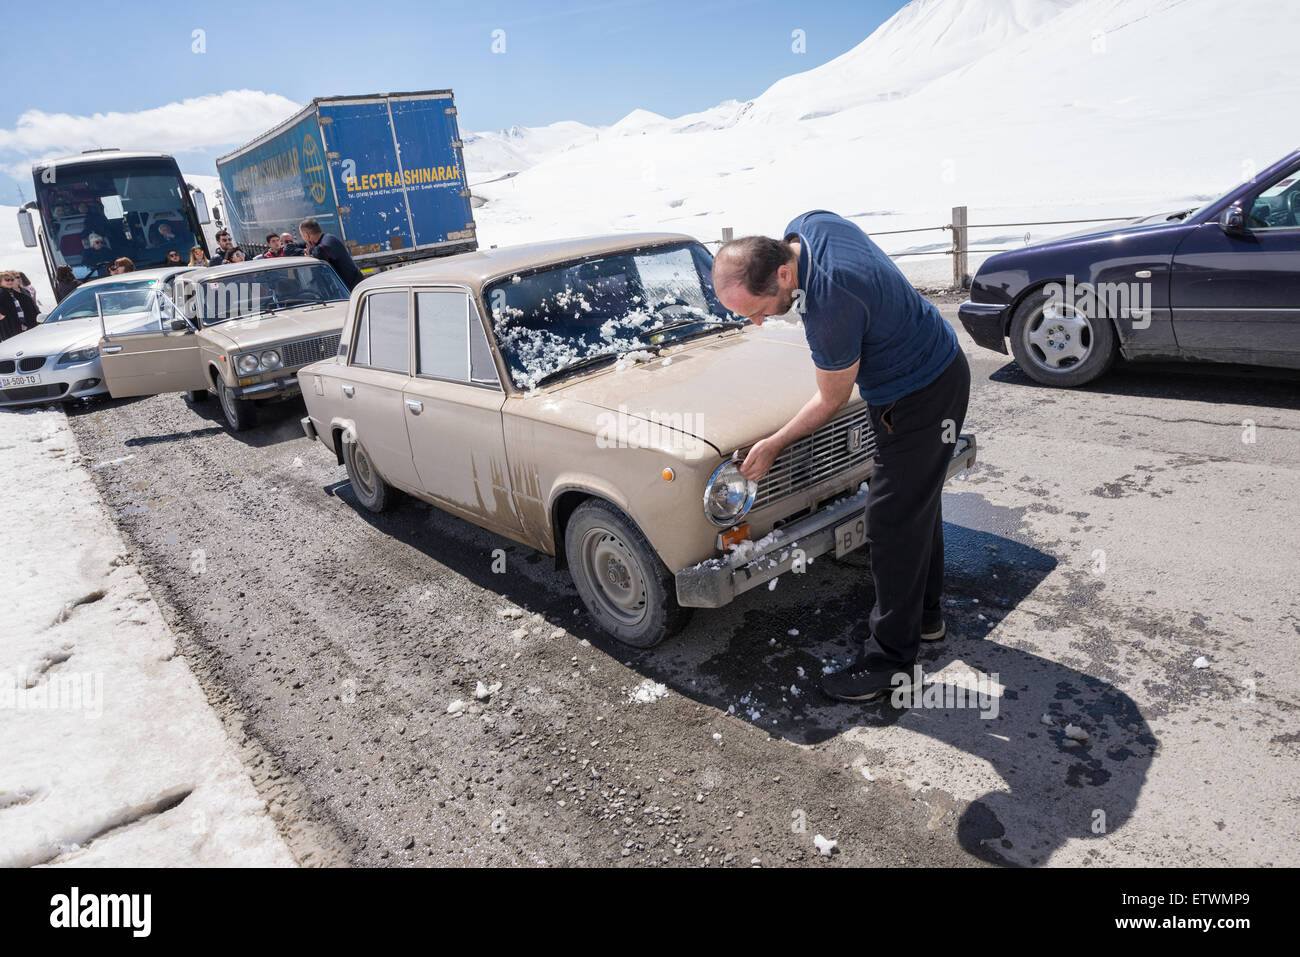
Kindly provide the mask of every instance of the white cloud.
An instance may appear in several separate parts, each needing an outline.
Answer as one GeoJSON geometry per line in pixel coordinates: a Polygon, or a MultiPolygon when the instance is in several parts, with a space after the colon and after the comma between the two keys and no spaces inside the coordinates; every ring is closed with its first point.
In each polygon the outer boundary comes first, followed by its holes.
{"type": "Polygon", "coordinates": [[[97,147],[116,147],[123,150],[144,150],[182,154],[241,144],[292,115],[300,106],[282,95],[252,90],[235,90],[192,98],[134,112],[110,112],[80,115],[29,110],[20,115],[14,129],[0,129],[0,168],[19,179],[28,176],[31,162],[97,147]]]}

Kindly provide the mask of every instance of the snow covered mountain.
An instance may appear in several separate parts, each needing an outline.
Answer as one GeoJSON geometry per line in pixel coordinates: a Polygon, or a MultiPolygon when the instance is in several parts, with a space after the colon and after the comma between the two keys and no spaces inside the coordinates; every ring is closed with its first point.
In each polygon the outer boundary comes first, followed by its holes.
{"type": "MultiPolygon", "coordinates": [[[[488,202],[476,211],[481,242],[500,243],[613,230],[675,229],[712,239],[726,225],[740,233],[778,231],[792,216],[811,208],[830,208],[856,218],[869,232],[942,224],[956,205],[969,205],[973,224],[1130,215],[1194,204],[1224,190],[1298,145],[1287,120],[1300,93],[1300,69],[1292,49],[1300,28],[1300,4],[1255,0],[914,0],[858,46],[822,66],[782,79],[752,101],[731,101],[672,121],[638,109],[623,120],[544,154],[510,181],[474,190],[488,202]]],[[[1003,247],[1069,229],[1063,227],[977,231],[972,240],[1003,247]]],[[[881,240],[892,251],[943,250],[951,237],[936,232],[881,240]]]]}

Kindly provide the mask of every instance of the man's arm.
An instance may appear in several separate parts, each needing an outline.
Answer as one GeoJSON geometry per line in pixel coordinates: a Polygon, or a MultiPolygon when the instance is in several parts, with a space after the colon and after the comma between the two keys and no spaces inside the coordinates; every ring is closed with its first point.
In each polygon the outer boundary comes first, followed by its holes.
{"type": "Polygon", "coordinates": [[[741,474],[748,480],[757,481],[765,475],[780,452],[794,441],[811,433],[826,423],[848,403],[855,385],[859,365],[856,361],[852,366],[836,371],[816,370],[818,391],[788,423],[771,436],[755,444],[749,451],[740,468],[741,474]]]}

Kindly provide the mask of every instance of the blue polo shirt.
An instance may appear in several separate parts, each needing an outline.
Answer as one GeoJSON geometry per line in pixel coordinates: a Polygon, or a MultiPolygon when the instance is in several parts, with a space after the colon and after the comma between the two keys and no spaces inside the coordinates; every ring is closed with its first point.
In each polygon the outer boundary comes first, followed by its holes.
{"type": "Polygon", "coordinates": [[[785,228],[785,239],[799,238],[799,287],[803,294],[803,325],[816,367],[825,371],[837,371],[861,362],[856,379],[862,397],[873,406],[887,405],[930,384],[948,367],[959,351],[957,336],[933,304],[920,295],[889,258],[859,227],[831,211],[815,210],[797,217],[785,228]]]}

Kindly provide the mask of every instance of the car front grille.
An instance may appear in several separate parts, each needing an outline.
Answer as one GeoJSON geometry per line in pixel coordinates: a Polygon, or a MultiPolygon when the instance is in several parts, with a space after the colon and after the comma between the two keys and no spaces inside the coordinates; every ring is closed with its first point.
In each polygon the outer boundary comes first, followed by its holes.
{"type": "Polygon", "coordinates": [[[15,372],[16,366],[15,360],[11,359],[0,360],[0,374],[11,374],[15,372]]]}
{"type": "Polygon", "coordinates": [[[333,334],[287,343],[277,348],[281,354],[283,367],[291,368],[303,365],[336,355],[340,339],[340,334],[333,334]]]}
{"type": "Polygon", "coordinates": [[[818,430],[787,447],[777,458],[768,473],[759,482],[753,510],[758,510],[858,467],[875,455],[876,441],[870,422],[866,403],[855,410],[832,421],[818,430]]]}
{"type": "Polygon", "coordinates": [[[28,356],[18,359],[18,368],[20,372],[31,372],[39,369],[45,364],[47,356],[28,356]]]}
{"type": "Polygon", "coordinates": [[[9,402],[36,400],[59,397],[65,393],[68,387],[67,383],[51,384],[0,390],[0,401],[9,402]]]}

